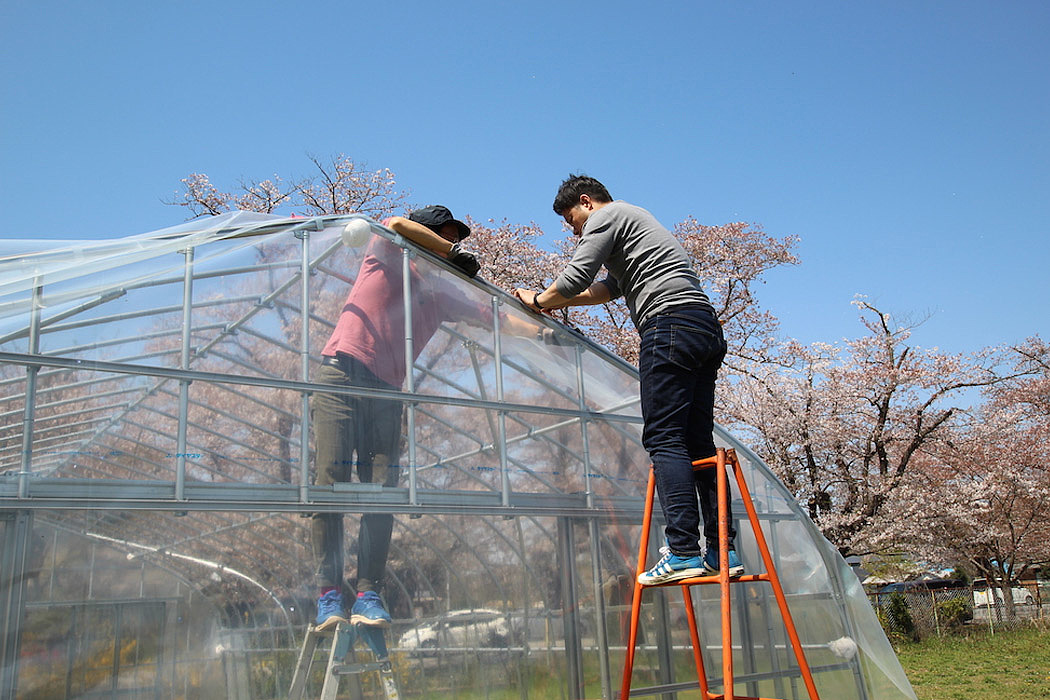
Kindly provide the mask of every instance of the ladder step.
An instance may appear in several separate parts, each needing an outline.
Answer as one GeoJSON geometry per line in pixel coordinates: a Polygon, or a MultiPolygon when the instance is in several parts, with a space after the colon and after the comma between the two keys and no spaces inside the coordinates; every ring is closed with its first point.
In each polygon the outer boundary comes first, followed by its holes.
{"type": "MultiPolygon", "coordinates": [[[[653,584],[638,584],[645,588],[650,588],[674,586],[685,586],[715,584],[720,584],[720,577],[717,574],[708,576],[694,577],[672,581],[653,584]]],[[[769,575],[765,573],[761,574],[747,574],[729,578],[729,584],[739,583],[762,582],[770,581],[769,575]]]]}
{"type": "MultiPolygon", "coordinates": [[[[633,698],[638,697],[654,696],[671,692],[683,692],[697,690],[699,683],[695,682],[677,683],[653,686],[630,690],[629,697],[633,698]]],[[[779,698],[774,698],[747,696],[733,694],[733,700],[784,700],[779,698]]],[[[708,693],[702,700],[725,700],[726,696],[723,692],[714,694],[708,693]]],[[[619,699],[619,692],[614,696],[619,699]]]]}
{"type": "Polygon", "coordinates": [[[331,669],[332,673],[336,675],[351,675],[375,671],[386,672],[391,670],[391,665],[389,661],[373,662],[333,665],[331,669]]]}
{"type": "Polygon", "coordinates": [[[311,624],[308,633],[318,637],[326,637],[331,636],[336,633],[339,628],[339,625],[334,626],[324,629],[318,629],[311,624]]]}

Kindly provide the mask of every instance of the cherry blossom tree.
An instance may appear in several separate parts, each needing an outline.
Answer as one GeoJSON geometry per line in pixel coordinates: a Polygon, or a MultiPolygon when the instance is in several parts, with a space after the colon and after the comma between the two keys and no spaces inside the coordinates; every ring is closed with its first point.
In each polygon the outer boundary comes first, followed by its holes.
{"type": "Polygon", "coordinates": [[[544,232],[534,223],[523,225],[511,224],[506,221],[480,223],[465,215],[464,220],[473,232],[463,245],[476,254],[482,266],[479,276],[500,288],[510,290],[523,285],[541,286],[557,272],[560,256],[555,253],[542,250],[538,243],[544,232]]]}
{"type": "Polygon", "coordinates": [[[1030,575],[1033,569],[1050,563],[1050,519],[1046,515],[1050,505],[1050,449],[1047,441],[1050,436],[1045,425],[1035,429],[1023,420],[1021,412],[993,405],[985,408],[961,441],[955,445],[946,462],[944,479],[930,482],[931,499],[925,502],[930,509],[925,519],[925,546],[946,560],[965,562],[974,572],[986,578],[993,587],[1002,588],[1008,616],[1013,616],[1013,598],[1007,589],[1030,575]]]}
{"type": "Polygon", "coordinates": [[[774,237],[766,234],[759,225],[739,222],[715,226],[702,225],[692,217],[675,226],[674,232],[692,258],[701,277],[704,289],[714,304],[718,318],[722,322],[729,347],[725,369],[736,374],[748,363],[767,361],[779,329],[779,323],[774,315],[759,303],[755,290],[763,283],[765,273],[780,266],[799,264],[793,251],[799,240],[797,236],[774,237]]]}
{"type": "Polygon", "coordinates": [[[182,179],[184,189],[166,203],[187,208],[192,216],[217,215],[235,209],[265,213],[285,213],[312,216],[328,214],[362,213],[377,219],[388,217],[404,204],[406,193],[396,191],[396,179],[389,169],[371,170],[341,153],[325,162],[315,156],[308,157],[314,167],[311,175],[288,182],[277,175],[263,180],[242,180],[234,192],[223,191],[214,185],[206,174],[194,173],[182,179]]]}
{"type": "MultiPolygon", "coordinates": [[[[1035,337],[1011,348],[1006,356],[989,351],[966,358],[911,344],[912,323],[898,321],[863,298],[856,301],[865,333],[840,345],[780,340],[777,318],[760,304],[758,291],[770,269],[798,263],[795,236],[773,237],[754,224],[738,222],[709,227],[690,217],[671,228],[692,258],[725,329],[730,348],[719,385],[719,420],[754,446],[842,554],[887,553],[903,549],[954,563],[964,561],[991,580],[1010,581],[1050,559],[1048,519],[1040,516],[1049,503],[1044,445],[1050,445],[1050,345],[1035,337]],[[963,409],[970,390],[984,387],[984,403],[976,412],[963,409]]],[[[222,190],[201,173],[183,179],[184,190],[172,202],[196,215],[217,214],[234,209],[305,215],[360,212],[378,219],[406,210],[406,193],[397,191],[393,172],[365,168],[343,154],[325,161],[311,156],[311,175],[289,181],[277,175],[222,190]]],[[[543,244],[544,233],[535,223],[478,222],[457,211],[474,232],[464,245],[479,256],[482,278],[504,289],[547,286],[571,257],[576,239],[567,233],[551,247],[543,244]]],[[[624,302],[618,300],[596,307],[568,307],[553,315],[633,363],[637,361],[638,337],[624,302]]],[[[276,411],[268,431],[290,445],[294,426],[276,411]]],[[[260,367],[281,366],[261,347],[244,349],[260,367]]],[[[281,328],[291,345],[299,334],[296,317],[281,318],[281,328]]],[[[324,305],[339,303],[339,293],[325,294],[324,305]]],[[[291,396],[282,413],[294,414],[296,407],[291,396]]],[[[295,479],[291,473],[280,473],[280,481],[295,479]]]]}
{"type": "MultiPolygon", "coordinates": [[[[703,225],[691,217],[673,226],[672,231],[692,258],[725,329],[730,348],[725,371],[735,372],[742,361],[766,358],[778,329],[776,318],[759,304],[754,291],[767,271],[782,265],[799,263],[793,251],[798,239],[794,235],[778,239],[763,232],[758,225],[739,222],[715,226],[703,225]]],[[[246,179],[230,192],[216,187],[206,174],[195,173],[183,179],[184,190],[168,203],[187,208],[195,216],[221,213],[235,209],[272,213],[285,212],[311,216],[324,214],[361,212],[379,220],[405,207],[406,194],[395,190],[396,178],[390,170],[369,170],[342,153],[326,162],[312,156],[313,175],[288,182],[277,175],[262,180],[246,179]]],[[[576,240],[569,236],[556,242],[553,251],[543,249],[539,241],[545,233],[533,223],[522,225],[491,221],[484,224],[465,217],[474,232],[464,246],[476,252],[482,265],[481,277],[508,291],[520,286],[546,287],[571,257],[576,240]]],[[[555,312],[555,318],[570,325],[634,364],[637,360],[638,337],[625,304],[621,299],[596,307],[571,307],[555,312]]]]}
{"type": "Polygon", "coordinates": [[[915,547],[945,561],[962,562],[1002,591],[1008,616],[1013,616],[1013,599],[1007,590],[1036,569],[1050,563],[1050,468],[1050,347],[1037,337],[1008,349],[1001,370],[1002,380],[984,390],[985,402],[938,453],[938,461],[929,469],[919,492],[924,496],[913,503],[911,515],[920,525],[915,547]]]}
{"type": "Polygon", "coordinates": [[[1011,376],[990,394],[990,398],[997,406],[1014,406],[1026,422],[1042,425],[1045,421],[1050,420],[1050,344],[1036,335],[1009,349],[1009,355],[1013,362],[1011,376]]]}
{"type": "Polygon", "coordinates": [[[999,380],[986,357],[966,358],[910,345],[911,325],[897,325],[889,315],[861,298],[856,303],[868,334],[839,346],[820,344],[806,347],[792,340],[782,344],[767,362],[750,361],[737,379],[722,386],[722,398],[728,420],[745,435],[843,555],[883,552],[909,540],[917,523],[901,516],[907,510],[899,506],[937,446],[948,439],[965,414],[953,403],[968,388],[991,385],[999,380]]]}
{"type": "MultiPolygon", "coordinates": [[[[758,304],[755,291],[767,271],[781,265],[798,263],[793,253],[796,237],[778,239],[764,233],[761,228],[744,222],[707,227],[691,217],[671,228],[693,259],[708,293],[726,327],[733,364],[742,364],[768,355],[777,320],[758,304]]],[[[219,188],[204,174],[196,173],[183,180],[184,189],[171,203],[187,208],[194,215],[216,215],[235,208],[269,213],[309,215],[360,212],[377,219],[405,210],[405,195],[395,190],[395,178],[389,171],[364,169],[344,155],[324,162],[312,157],[313,175],[288,181],[277,175],[266,179],[242,181],[236,188],[219,188]]],[[[567,232],[551,248],[543,245],[544,232],[534,223],[523,225],[500,221],[477,222],[451,204],[473,231],[463,246],[476,253],[482,265],[480,277],[507,291],[522,286],[540,289],[548,285],[571,258],[576,239],[567,232]]],[[[553,314],[632,363],[637,361],[638,337],[625,304],[619,300],[597,307],[572,307],[553,314]]],[[[294,482],[292,445],[296,428],[297,396],[290,394],[270,398],[271,411],[260,412],[257,422],[262,435],[243,435],[245,444],[266,443],[266,450],[281,457],[274,478],[282,482],[294,482]]],[[[265,342],[247,333],[234,338],[238,355],[251,365],[278,377],[295,365],[277,349],[283,345],[295,347],[300,331],[298,315],[283,313],[281,304],[276,305],[277,322],[267,327],[281,331],[275,342],[265,342]]],[[[236,414],[237,407],[228,403],[247,398],[263,400],[250,389],[240,389],[236,396],[220,388],[194,388],[194,396],[202,406],[223,408],[227,414],[236,414]]],[[[610,557],[623,559],[617,571],[630,575],[633,552],[630,545],[637,523],[621,523],[610,531],[610,557]]],[[[314,280],[314,314],[322,318],[333,318],[343,298],[314,280]]],[[[294,253],[272,245],[262,248],[260,262],[271,263],[294,253]]],[[[221,413],[204,414],[201,407],[199,420],[223,423],[221,413]]],[[[216,435],[247,433],[243,426],[231,425],[216,435]]],[[[222,452],[217,443],[209,451],[222,452]]],[[[314,348],[325,341],[315,338],[314,348]]],[[[236,467],[225,463],[224,471],[236,467]]]]}

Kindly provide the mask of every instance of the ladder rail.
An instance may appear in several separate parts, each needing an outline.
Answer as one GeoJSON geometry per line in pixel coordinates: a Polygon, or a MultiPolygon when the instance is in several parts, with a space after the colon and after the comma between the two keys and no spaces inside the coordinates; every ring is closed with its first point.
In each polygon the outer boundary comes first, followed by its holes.
{"type": "Polygon", "coordinates": [[[778,607],[802,676],[807,691],[812,699],[817,700],[818,696],[813,677],[792,617],[789,611],[785,594],[775,567],[751,497],[749,489],[743,477],[742,469],[734,451],[729,450],[737,485],[742,497],[750,522],[754,523],[754,533],[778,607]]]}
{"type": "Polygon", "coordinates": [[[289,700],[301,700],[303,695],[319,637],[311,625],[306,634],[297,661],[289,693],[289,700]]]}
{"type": "Polygon", "coordinates": [[[637,564],[633,588],[630,628],[620,695],[623,700],[629,696],[631,676],[633,669],[637,639],[638,622],[640,616],[642,587],[637,578],[643,573],[648,549],[652,517],[652,509],[655,491],[655,478],[651,468],[646,491],[645,504],[637,564]]]}
{"type": "Polygon", "coordinates": [[[694,663],[698,671],[698,679],[703,699],[708,697],[710,692],[702,655],[702,649],[699,637],[697,622],[689,585],[681,585],[684,600],[693,650],[694,663]]]}
{"type": "Polygon", "coordinates": [[[320,696],[321,700],[334,700],[337,696],[340,676],[333,672],[335,666],[339,659],[338,651],[340,646],[340,640],[339,627],[337,626],[329,651],[327,664],[321,694],[320,696]]]}
{"type": "MultiPolygon", "coordinates": [[[[719,575],[721,624],[723,645],[722,661],[723,671],[723,693],[725,700],[734,700],[732,637],[732,627],[730,597],[730,585],[728,555],[728,530],[729,526],[728,503],[728,484],[726,472],[726,451],[719,448],[715,457],[718,515],[719,561],[719,575]]],[[[706,468],[706,464],[698,466],[694,464],[694,470],[706,468]]]]}

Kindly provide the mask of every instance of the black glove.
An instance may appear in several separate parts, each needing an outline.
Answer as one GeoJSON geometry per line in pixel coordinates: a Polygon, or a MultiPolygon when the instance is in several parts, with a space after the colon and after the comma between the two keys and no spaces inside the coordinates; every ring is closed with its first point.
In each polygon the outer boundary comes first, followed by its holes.
{"type": "Polygon", "coordinates": [[[480,269],[480,265],[475,257],[472,253],[465,251],[460,248],[458,243],[454,243],[447,256],[448,261],[460,269],[471,278],[475,277],[480,269]]]}
{"type": "Polygon", "coordinates": [[[543,328],[538,331],[536,337],[547,345],[560,346],[567,346],[573,343],[571,338],[565,334],[557,333],[553,330],[548,328],[543,328]]]}

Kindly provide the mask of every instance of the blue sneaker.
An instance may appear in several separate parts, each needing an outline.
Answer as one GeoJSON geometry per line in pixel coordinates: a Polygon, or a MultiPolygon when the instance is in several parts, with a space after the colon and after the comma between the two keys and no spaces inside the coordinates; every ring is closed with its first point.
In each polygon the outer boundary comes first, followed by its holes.
{"type": "MultiPolygon", "coordinates": [[[[706,552],[704,558],[704,569],[705,575],[717,575],[719,572],[719,554],[718,549],[709,547],[706,552]]],[[[734,549],[730,549],[728,553],[729,576],[734,577],[742,575],[746,570],[734,549]]]]}
{"type": "Polygon", "coordinates": [[[684,557],[675,554],[666,547],[659,549],[664,555],[658,563],[649,570],[638,575],[637,580],[641,585],[656,585],[704,575],[703,565],[700,556],[684,557]]]}
{"type": "Polygon", "coordinates": [[[384,607],[379,595],[373,591],[366,591],[358,594],[357,599],[351,610],[350,623],[355,624],[362,624],[375,627],[388,627],[391,623],[391,617],[384,607]]]}
{"type": "Polygon", "coordinates": [[[343,597],[340,592],[333,590],[326,593],[319,598],[317,606],[318,612],[315,624],[315,628],[319,630],[326,630],[333,627],[339,623],[347,623],[348,621],[345,616],[345,611],[343,597]]]}

